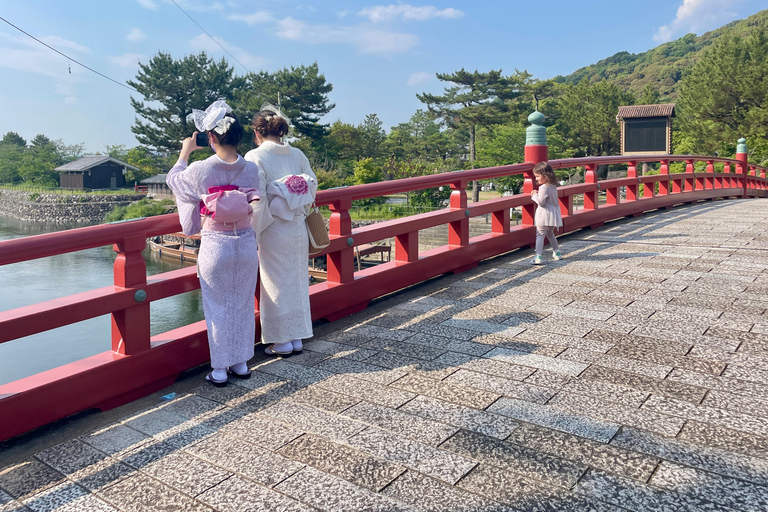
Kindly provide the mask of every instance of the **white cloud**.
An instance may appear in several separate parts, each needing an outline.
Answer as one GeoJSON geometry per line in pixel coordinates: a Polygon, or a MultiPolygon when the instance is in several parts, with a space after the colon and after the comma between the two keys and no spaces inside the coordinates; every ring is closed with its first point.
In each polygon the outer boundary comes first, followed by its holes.
{"type": "MultiPolygon", "coordinates": [[[[81,68],[75,64],[69,64],[66,58],[41,45],[32,39],[12,36],[5,33],[0,33],[0,67],[2,67],[69,80],[81,72],[81,68]]],[[[68,40],[55,36],[43,36],[40,40],[60,50],[66,50],[71,56],[76,57],[75,53],[90,53],[88,48],[68,40]]]]}
{"type": "Polygon", "coordinates": [[[133,28],[126,37],[126,39],[132,42],[139,42],[145,40],[147,37],[143,31],[138,28],[133,28]]]}
{"type": "MultiPolygon", "coordinates": [[[[264,67],[267,61],[265,58],[253,55],[219,37],[214,38],[221,46],[219,46],[205,34],[201,34],[189,41],[191,45],[196,51],[202,50],[212,54],[224,53],[221,47],[222,46],[228,50],[236,59],[251,71],[255,71],[264,67]]],[[[237,66],[237,62],[230,62],[231,65],[237,66]]],[[[229,56],[225,55],[229,59],[229,56]]]]}
{"type": "Polygon", "coordinates": [[[153,10],[157,10],[158,9],[158,5],[152,0],[137,0],[138,3],[143,7],[147,9],[153,10]]]}
{"type": "Polygon", "coordinates": [[[731,8],[742,0],[683,0],[683,4],[677,10],[675,19],[670,23],[659,28],[653,38],[657,42],[667,42],[678,36],[691,32],[698,34],[718,27],[734,19],[736,14],[731,8]]]}
{"type": "Polygon", "coordinates": [[[115,64],[121,67],[130,68],[138,68],[138,64],[140,60],[148,61],[147,57],[141,54],[131,53],[127,53],[120,56],[108,56],[109,60],[115,64]]]}
{"type": "Polygon", "coordinates": [[[434,74],[425,72],[415,72],[408,78],[407,83],[408,86],[412,86],[424,83],[430,80],[434,77],[434,74]]]}
{"type": "Polygon", "coordinates": [[[252,26],[257,24],[266,23],[270,22],[274,20],[273,16],[267,11],[259,11],[254,13],[246,15],[235,14],[228,16],[228,19],[234,21],[240,21],[245,22],[248,26],[252,26]]]}
{"type": "Polygon", "coordinates": [[[90,53],[89,48],[85,47],[69,40],[61,38],[57,36],[45,36],[38,39],[61,51],[63,49],[74,50],[75,52],[86,53],[90,53]]]}
{"type": "Polygon", "coordinates": [[[337,14],[339,18],[344,18],[350,14],[351,14],[351,12],[347,10],[345,10],[338,13],[337,14]]]}
{"type": "MultiPolygon", "coordinates": [[[[176,0],[176,4],[186,11],[190,11],[203,12],[223,10],[225,8],[224,4],[217,2],[204,2],[185,0],[176,0]]],[[[166,3],[173,3],[169,0],[165,0],[166,3]]]]}
{"type": "Polygon", "coordinates": [[[462,11],[452,8],[448,8],[441,10],[433,6],[428,6],[418,7],[405,4],[397,5],[375,6],[362,9],[358,14],[369,18],[369,20],[375,23],[382,23],[391,22],[401,18],[404,21],[424,21],[434,18],[457,19],[465,15],[462,11]]]}
{"type": "Polygon", "coordinates": [[[333,43],[350,44],[356,47],[359,53],[389,55],[407,52],[419,44],[419,39],[416,35],[382,30],[373,30],[366,27],[349,27],[329,25],[310,25],[304,22],[289,17],[280,21],[277,34],[280,38],[314,44],[324,44],[333,43]]]}

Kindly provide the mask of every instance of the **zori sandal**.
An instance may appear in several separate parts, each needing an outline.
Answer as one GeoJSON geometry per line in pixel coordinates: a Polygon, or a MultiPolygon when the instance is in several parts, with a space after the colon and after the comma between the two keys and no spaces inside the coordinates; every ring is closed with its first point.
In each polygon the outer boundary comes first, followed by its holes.
{"type": "Polygon", "coordinates": [[[226,386],[227,386],[228,381],[227,380],[221,381],[214,380],[213,376],[212,375],[213,372],[209,372],[205,379],[207,381],[214,385],[214,386],[222,388],[226,386]]]}

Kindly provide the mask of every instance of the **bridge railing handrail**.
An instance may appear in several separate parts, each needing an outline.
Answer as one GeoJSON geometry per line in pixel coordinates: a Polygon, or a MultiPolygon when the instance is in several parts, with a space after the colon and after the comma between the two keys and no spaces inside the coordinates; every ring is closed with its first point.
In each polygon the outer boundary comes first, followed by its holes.
{"type": "MultiPolygon", "coordinates": [[[[179,372],[205,362],[208,356],[205,323],[200,322],[151,337],[149,329],[149,306],[152,301],[200,288],[193,267],[148,277],[142,253],[147,238],[180,231],[177,214],[88,227],[0,242],[0,266],[23,261],[113,244],[117,253],[113,286],[0,313],[0,343],[104,314],[112,314],[112,350],[72,364],[0,386],[0,416],[14,420],[0,424],[0,440],[89,407],[105,408],[168,384],[179,372]],[[114,380],[115,372],[127,378],[114,380]]],[[[330,245],[324,252],[328,265],[328,281],[310,287],[313,319],[336,319],[365,307],[369,300],[447,272],[459,272],[485,259],[532,243],[534,205],[528,193],[534,188],[532,162],[497,167],[467,170],[322,191],[317,194],[317,204],[331,206],[330,245]],[[452,190],[447,208],[352,229],[349,213],[353,200],[448,185],[452,190]],[[513,174],[524,174],[524,193],[468,204],[466,186],[472,180],[490,179],[513,174]],[[394,255],[391,261],[356,272],[353,247],[388,238],[394,238],[394,255]],[[441,225],[448,226],[448,245],[422,251],[419,247],[419,230],[441,225]],[[491,233],[469,238],[469,218],[481,215],[491,215],[491,233]],[[512,207],[522,208],[522,223],[512,227],[509,214],[512,207]]],[[[627,155],[550,160],[554,169],[586,167],[585,183],[559,187],[558,195],[566,232],[654,209],[708,199],[768,195],[765,168],[733,159],[699,155],[627,155]],[[597,180],[596,169],[602,164],[628,164],[627,178],[597,180]],[[660,175],[637,176],[637,164],[644,162],[660,162],[660,175]],[[685,173],[669,173],[670,162],[685,162],[685,173]],[[574,197],[583,195],[583,207],[576,211],[574,197]],[[695,172],[695,163],[706,163],[705,172],[695,172]],[[723,172],[715,172],[714,163],[724,163],[723,172]]]]}

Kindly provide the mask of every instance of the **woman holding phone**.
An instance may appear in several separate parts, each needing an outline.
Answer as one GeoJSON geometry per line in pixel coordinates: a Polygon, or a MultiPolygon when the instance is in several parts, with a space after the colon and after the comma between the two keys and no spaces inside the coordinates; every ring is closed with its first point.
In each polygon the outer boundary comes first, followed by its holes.
{"type": "Polygon", "coordinates": [[[245,132],[231,109],[223,100],[217,100],[204,111],[194,110],[191,116],[199,132],[184,140],[178,161],[168,173],[166,180],[175,197],[179,212],[179,217],[184,233],[190,235],[201,231],[201,243],[197,262],[207,328],[212,370],[205,379],[218,387],[226,386],[229,375],[244,379],[251,377],[246,363],[254,354],[255,332],[255,310],[254,299],[258,269],[257,243],[254,231],[250,226],[250,207],[247,202],[241,207],[242,217],[222,222],[223,214],[216,218],[216,207],[214,202],[202,204],[200,199],[221,198],[228,191],[237,190],[245,195],[244,201],[258,200],[259,172],[255,164],[244,160],[235,150],[245,132]],[[213,149],[214,155],[204,160],[186,164],[192,151],[208,146],[213,149]]]}

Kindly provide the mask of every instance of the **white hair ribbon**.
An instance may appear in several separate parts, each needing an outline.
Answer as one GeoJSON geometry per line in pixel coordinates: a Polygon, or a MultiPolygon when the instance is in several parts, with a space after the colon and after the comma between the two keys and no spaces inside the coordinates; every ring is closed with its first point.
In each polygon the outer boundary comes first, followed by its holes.
{"type": "MultiPolygon", "coordinates": [[[[225,125],[219,124],[224,118],[226,114],[234,111],[228,106],[224,100],[215,100],[205,111],[194,109],[187,117],[187,121],[193,121],[196,128],[199,132],[203,132],[210,131],[216,127],[220,128],[225,125]]],[[[216,132],[220,134],[224,134],[233,120],[232,119],[220,132],[217,128],[216,132]]]]}

